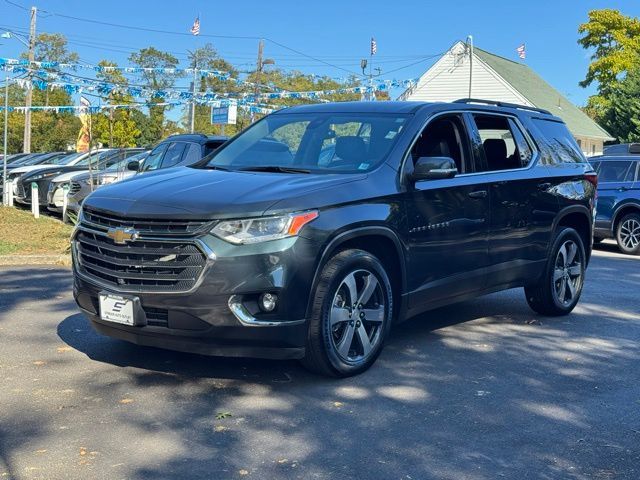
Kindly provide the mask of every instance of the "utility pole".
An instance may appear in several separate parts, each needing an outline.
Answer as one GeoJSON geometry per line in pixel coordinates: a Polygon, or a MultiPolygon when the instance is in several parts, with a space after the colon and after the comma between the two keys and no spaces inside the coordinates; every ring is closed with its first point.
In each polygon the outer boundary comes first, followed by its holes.
{"type": "MultiPolygon", "coordinates": [[[[260,86],[263,67],[264,66],[263,61],[264,41],[261,39],[258,46],[258,51],[256,67],[256,75],[254,89],[254,93],[255,101],[257,102],[260,92],[260,86]]],[[[254,113],[251,111],[250,118],[251,123],[255,122],[254,121],[254,113]]]]}
{"type": "Polygon", "coordinates": [[[8,197],[7,169],[7,165],[8,127],[8,96],[9,76],[7,72],[5,82],[5,91],[4,114],[4,135],[3,158],[3,175],[2,179],[3,183],[3,204],[7,206],[9,202],[8,197]]]}
{"type": "Polygon", "coordinates": [[[33,90],[31,69],[34,61],[34,53],[36,34],[36,24],[37,10],[36,6],[31,8],[30,29],[29,44],[28,59],[29,63],[28,68],[28,76],[27,89],[25,103],[25,123],[23,141],[23,153],[31,153],[31,117],[32,95],[32,90],[33,90]]]}
{"type": "Polygon", "coordinates": [[[188,52],[192,54],[193,62],[193,68],[192,91],[192,95],[190,113],[190,133],[194,133],[195,125],[195,97],[196,93],[197,71],[197,62],[196,53],[188,52]]]}
{"type": "Polygon", "coordinates": [[[472,98],[472,81],[473,59],[473,37],[470,35],[468,35],[467,40],[467,47],[469,51],[469,57],[470,61],[469,64],[470,66],[469,79],[468,98],[472,98]]]}

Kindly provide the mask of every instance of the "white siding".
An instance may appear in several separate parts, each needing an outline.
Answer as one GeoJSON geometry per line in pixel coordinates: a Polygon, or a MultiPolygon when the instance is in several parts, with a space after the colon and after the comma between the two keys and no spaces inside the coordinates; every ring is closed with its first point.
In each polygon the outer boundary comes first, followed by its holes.
{"type": "MultiPolygon", "coordinates": [[[[469,71],[470,59],[464,43],[458,42],[420,78],[417,85],[403,94],[400,100],[436,102],[440,101],[447,102],[469,97],[469,71]]],[[[529,102],[490,68],[474,55],[473,64],[473,73],[471,98],[500,101],[531,106],[534,106],[529,102]]]]}

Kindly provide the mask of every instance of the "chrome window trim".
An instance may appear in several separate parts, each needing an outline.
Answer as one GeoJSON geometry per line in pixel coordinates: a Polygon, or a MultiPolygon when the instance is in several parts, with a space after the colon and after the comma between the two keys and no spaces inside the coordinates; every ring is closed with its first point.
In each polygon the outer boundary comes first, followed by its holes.
{"type": "MultiPolygon", "coordinates": [[[[521,172],[531,170],[538,164],[540,157],[540,151],[527,130],[523,126],[519,119],[515,115],[499,112],[488,112],[481,110],[466,109],[462,110],[448,110],[439,112],[428,118],[415,136],[405,154],[402,162],[402,166],[401,170],[403,178],[406,176],[405,169],[407,161],[415,144],[423,130],[435,119],[441,116],[446,115],[457,114],[461,115],[466,113],[471,114],[483,114],[507,117],[513,120],[517,125],[531,148],[534,155],[527,166],[515,169],[495,170],[480,172],[460,173],[452,178],[457,178],[513,172],[521,172]]],[[[417,183],[426,181],[431,182],[435,180],[423,180],[417,183]]],[[[470,136],[469,141],[474,141],[470,136]]]]}

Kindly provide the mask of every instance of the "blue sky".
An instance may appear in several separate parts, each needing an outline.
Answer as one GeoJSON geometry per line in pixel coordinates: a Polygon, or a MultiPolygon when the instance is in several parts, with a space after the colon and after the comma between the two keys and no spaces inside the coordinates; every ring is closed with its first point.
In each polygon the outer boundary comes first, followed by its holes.
{"type": "MultiPolygon", "coordinates": [[[[359,58],[368,56],[370,37],[376,37],[378,49],[373,65],[382,68],[384,78],[416,78],[434,62],[433,56],[447,50],[452,43],[471,34],[477,46],[516,61],[516,47],[522,43],[527,45],[527,64],[576,104],[582,105],[594,90],[580,88],[577,83],[583,79],[589,62],[589,55],[577,44],[579,24],[585,21],[589,10],[599,8],[617,8],[627,15],[640,16],[640,4],[637,0],[473,1],[461,0],[445,2],[419,1],[398,2],[330,0],[307,2],[298,0],[217,2],[200,0],[173,2],[119,0],[93,1],[11,0],[25,7],[36,6],[43,10],[37,21],[38,32],[63,32],[84,62],[95,63],[106,58],[127,66],[128,52],[151,45],[174,53],[184,61],[187,50],[212,42],[219,53],[241,69],[253,69],[257,48],[257,39],[192,37],[139,31],[76,21],[55,14],[61,14],[162,30],[188,32],[195,16],[200,14],[202,35],[265,37],[333,65],[329,66],[267,41],[265,47],[265,57],[273,58],[280,67],[333,76],[348,75],[345,70],[359,72],[359,58]]],[[[28,12],[0,0],[0,29],[28,30],[28,12]]],[[[0,57],[16,57],[23,47],[14,39],[0,39],[0,57]]]]}

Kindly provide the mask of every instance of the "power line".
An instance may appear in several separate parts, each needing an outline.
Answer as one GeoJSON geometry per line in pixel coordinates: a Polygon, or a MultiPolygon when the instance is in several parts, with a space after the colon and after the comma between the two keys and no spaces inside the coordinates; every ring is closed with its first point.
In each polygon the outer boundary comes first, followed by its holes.
{"type": "MultiPolygon", "coordinates": [[[[353,74],[357,76],[362,76],[358,72],[344,68],[305,53],[281,43],[267,37],[250,36],[215,35],[211,34],[200,34],[199,37],[210,38],[235,39],[248,40],[259,40],[263,39],[282,48],[290,51],[299,55],[331,67],[340,70],[353,74]]],[[[51,15],[72,20],[131,30],[167,34],[167,35],[192,36],[190,32],[180,32],[121,24],[73,16],[45,10],[39,10],[51,15]]],[[[22,9],[26,9],[26,7],[20,5],[10,0],[5,0],[6,3],[22,9]]]]}

